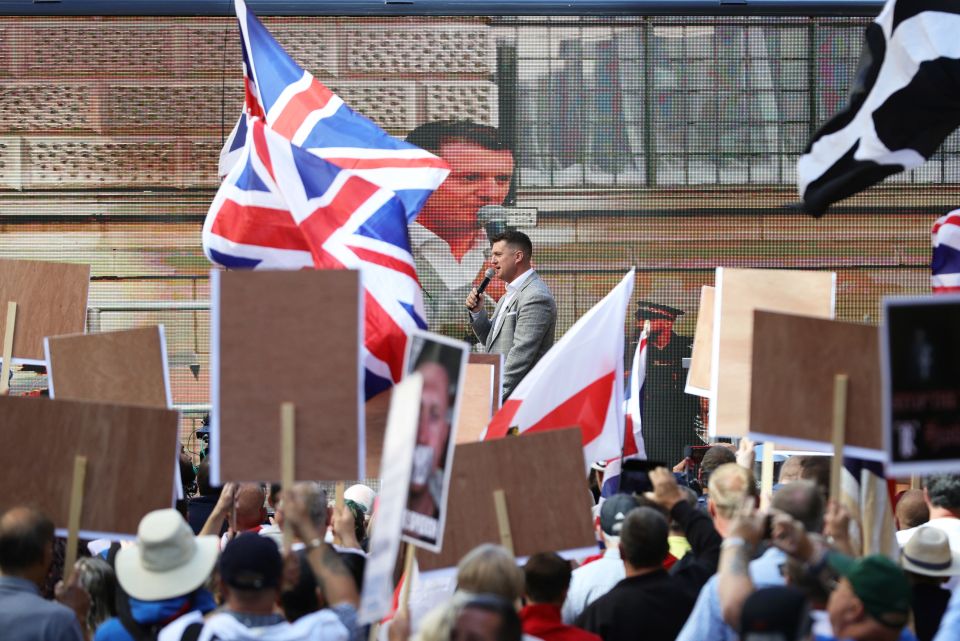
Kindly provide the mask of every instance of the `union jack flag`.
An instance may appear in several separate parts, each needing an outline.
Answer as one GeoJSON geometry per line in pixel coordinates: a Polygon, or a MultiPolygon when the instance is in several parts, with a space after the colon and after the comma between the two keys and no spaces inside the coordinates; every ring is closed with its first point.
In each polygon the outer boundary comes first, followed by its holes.
{"type": "Polygon", "coordinates": [[[223,150],[220,162],[226,176],[208,213],[203,230],[203,248],[210,261],[232,268],[271,269],[359,269],[364,287],[366,395],[367,399],[400,380],[407,332],[425,326],[422,295],[410,250],[407,228],[426,199],[448,174],[447,165],[434,155],[389,136],[369,120],[348,108],[341,99],[299,67],[240,0],[235,1],[242,41],[246,93],[244,113],[223,150]]]}
{"type": "Polygon", "coordinates": [[[370,120],[354,111],[329,89],[300,67],[247,8],[243,0],[234,0],[241,34],[245,92],[244,112],[224,146],[220,157],[220,175],[225,176],[238,157],[246,135],[246,116],[260,117],[274,131],[310,152],[344,169],[349,169],[374,184],[394,191],[402,203],[408,222],[413,221],[421,206],[449,173],[448,165],[440,158],[411,144],[392,137],[370,120]]]}
{"type": "Polygon", "coordinates": [[[407,332],[425,327],[422,295],[410,250],[403,204],[393,191],[374,185],[353,171],[344,170],[305,151],[265,125],[258,117],[247,122],[247,141],[238,160],[219,189],[206,218],[203,234],[205,252],[212,261],[238,267],[314,267],[322,269],[356,269],[361,271],[364,290],[364,365],[366,369],[365,391],[367,399],[400,380],[407,332]]]}
{"type": "Polygon", "coordinates": [[[931,237],[933,249],[931,268],[931,284],[933,293],[960,292],[960,209],[956,209],[938,219],[933,226],[931,237]]]}
{"type": "Polygon", "coordinates": [[[634,459],[646,459],[645,448],[641,429],[642,425],[641,421],[643,402],[649,327],[649,321],[646,321],[634,355],[629,382],[625,395],[624,408],[626,417],[624,435],[622,456],[608,460],[605,467],[601,488],[601,498],[608,498],[618,492],[621,471],[623,461],[634,459]]]}

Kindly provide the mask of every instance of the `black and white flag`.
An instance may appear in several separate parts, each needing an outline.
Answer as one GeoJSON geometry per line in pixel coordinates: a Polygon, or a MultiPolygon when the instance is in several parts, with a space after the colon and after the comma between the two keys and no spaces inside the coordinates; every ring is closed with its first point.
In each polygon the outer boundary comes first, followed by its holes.
{"type": "Polygon", "coordinates": [[[921,165],[960,124],[960,0],[888,0],[880,14],[867,29],[859,67],[851,87],[847,105],[816,132],[798,162],[798,187],[806,211],[819,218],[832,203],[857,193],[895,173],[921,165]]]}

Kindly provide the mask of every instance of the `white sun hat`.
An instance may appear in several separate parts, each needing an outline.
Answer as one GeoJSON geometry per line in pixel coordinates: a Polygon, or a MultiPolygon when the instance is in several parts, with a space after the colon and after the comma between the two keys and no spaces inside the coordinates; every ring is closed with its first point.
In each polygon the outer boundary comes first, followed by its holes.
{"type": "Polygon", "coordinates": [[[947,534],[938,528],[930,527],[920,527],[911,537],[901,552],[901,565],[904,570],[928,576],[941,577],[960,575],[960,552],[951,550],[947,534]]]}
{"type": "Polygon", "coordinates": [[[216,536],[195,537],[191,529],[179,512],[173,509],[161,509],[149,513],[142,518],[138,527],[136,545],[118,550],[115,561],[115,570],[119,584],[128,595],[142,601],[158,601],[188,594],[200,587],[209,576],[218,558],[218,541],[216,536]]]}

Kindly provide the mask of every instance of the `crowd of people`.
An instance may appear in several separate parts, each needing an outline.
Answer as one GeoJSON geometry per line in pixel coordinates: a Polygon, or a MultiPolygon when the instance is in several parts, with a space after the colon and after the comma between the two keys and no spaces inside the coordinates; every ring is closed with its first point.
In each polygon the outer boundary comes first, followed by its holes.
{"type": "Polygon", "coordinates": [[[331,504],[321,485],[301,482],[288,489],[251,483],[212,488],[202,468],[193,496],[176,508],[153,511],[142,517],[135,542],[87,541],[74,568],[62,568],[62,539],[56,539],[51,519],[30,506],[11,507],[0,518],[0,638],[11,641],[74,640],[113,641],[370,640],[617,641],[622,639],[704,641],[836,641],[957,640],[960,633],[960,475],[926,477],[923,489],[903,491],[896,504],[898,552],[859,556],[850,515],[843,506],[827,500],[829,458],[794,456],[786,461],[763,511],[750,457],[737,457],[725,445],[716,445],[704,456],[699,472],[702,496],[683,483],[685,476],[660,467],[649,472],[649,491],[614,494],[596,506],[597,551],[587,558],[568,559],[548,550],[520,560],[498,544],[484,544],[465,555],[456,569],[456,579],[441,591],[417,574],[407,578],[400,563],[394,577],[398,595],[393,612],[374,627],[359,625],[358,612],[370,530],[376,528],[375,491],[365,486],[352,486],[341,504],[331,504]],[[414,616],[406,605],[425,590],[430,612],[414,616]],[[399,597],[409,579],[408,600],[399,597]]]}

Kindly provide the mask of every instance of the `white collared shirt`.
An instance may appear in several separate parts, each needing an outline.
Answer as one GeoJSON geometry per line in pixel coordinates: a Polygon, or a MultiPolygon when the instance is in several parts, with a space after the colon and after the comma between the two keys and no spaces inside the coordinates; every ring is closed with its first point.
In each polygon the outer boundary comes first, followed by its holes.
{"type": "Polygon", "coordinates": [[[489,247],[486,234],[482,229],[478,230],[471,248],[458,260],[453,254],[449,243],[419,223],[413,222],[408,226],[412,251],[415,257],[424,261],[432,268],[449,291],[473,283],[487,260],[486,251],[489,247]]]}
{"type": "Polygon", "coordinates": [[[532,268],[515,278],[505,286],[506,292],[500,305],[497,316],[494,320],[494,326],[492,330],[495,333],[502,324],[509,306],[516,297],[522,285],[536,271],[532,268]]]}

